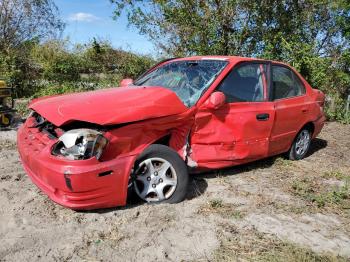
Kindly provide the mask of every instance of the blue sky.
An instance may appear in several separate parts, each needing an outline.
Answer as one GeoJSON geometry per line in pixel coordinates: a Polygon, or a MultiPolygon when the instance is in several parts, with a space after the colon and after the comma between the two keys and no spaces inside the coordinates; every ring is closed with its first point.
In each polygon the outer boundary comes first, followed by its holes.
{"type": "Polygon", "coordinates": [[[63,37],[68,37],[72,43],[86,43],[94,37],[101,39],[110,41],[114,47],[121,48],[142,54],[154,54],[155,50],[153,44],[144,36],[140,35],[136,29],[132,27],[128,27],[127,16],[124,14],[117,20],[112,20],[113,12],[113,7],[108,0],[54,0],[59,9],[61,17],[66,22],[66,26],[63,37]]]}

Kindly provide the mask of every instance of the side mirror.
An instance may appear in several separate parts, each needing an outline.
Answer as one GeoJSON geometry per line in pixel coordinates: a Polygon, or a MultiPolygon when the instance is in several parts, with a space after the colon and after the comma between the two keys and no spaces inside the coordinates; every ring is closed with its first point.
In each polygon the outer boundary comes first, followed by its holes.
{"type": "Polygon", "coordinates": [[[120,83],[120,87],[126,87],[133,84],[133,79],[127,78],[126,79],[122,79],[122,81],[120,83]]]}
{"type": "Polygon", "coordinates": [[[224,93],[217,91],[215,92],[213,92],[204,104],[205,107],[209,109],[217,109],[224,105],[226,100],[226,97],[224,93]]]}

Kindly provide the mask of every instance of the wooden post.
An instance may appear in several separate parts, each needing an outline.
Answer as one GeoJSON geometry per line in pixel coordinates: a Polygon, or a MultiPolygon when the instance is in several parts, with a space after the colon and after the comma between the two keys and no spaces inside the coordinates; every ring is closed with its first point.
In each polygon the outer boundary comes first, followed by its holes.
{"type": "Polygon", "coordinates": [[[326,102],[329,109],[329,111],[333,113],[335,110],[335,100],[334,98],[330,96],[326,96],[326,102]]]}
{"type": "Polygon", "coordinates": [[[350,110],[350,95],[348,95],[346,106],[346,115],[348,115],[350,110]]]}

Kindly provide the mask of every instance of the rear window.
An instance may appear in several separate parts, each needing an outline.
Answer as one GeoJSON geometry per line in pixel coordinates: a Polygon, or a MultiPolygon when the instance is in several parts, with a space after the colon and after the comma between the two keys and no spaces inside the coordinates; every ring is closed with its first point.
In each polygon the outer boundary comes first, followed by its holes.
{"type": "Polygon", "coordinates": [[[305,94],[305,88],[298,76],[296,76],[294,72],[286,67],[274,65],[273,67],[272,65],[272,84],[273,82],[272,91],[272,96],[273,100],[288,98],[298,96],[305,94]]]}

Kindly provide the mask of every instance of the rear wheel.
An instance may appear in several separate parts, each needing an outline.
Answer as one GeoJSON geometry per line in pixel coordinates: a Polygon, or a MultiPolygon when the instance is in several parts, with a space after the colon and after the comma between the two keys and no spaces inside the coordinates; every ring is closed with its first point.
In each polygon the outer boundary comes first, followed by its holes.
{"type": "Polygon", "coordinates": [[[299,160],[305,157],[309,149],[311,141],[311,133],[308,129],[304,128],[299,132],[290,149],[288,153],[288,156],[290,160],[299,160]]]}
{"type": "Polygon", "coordinates": [[[175,151],[168,147],[163,145],[154,144],[150,146],[140,155],[135,164],[132,177],[134,190],[141,199],[147,202],[156,202],[177,203],[183,200],[186,196],[188,184],[188,174],[186,164],[175,151]]]}

